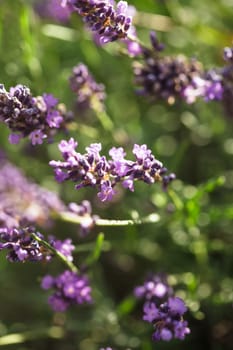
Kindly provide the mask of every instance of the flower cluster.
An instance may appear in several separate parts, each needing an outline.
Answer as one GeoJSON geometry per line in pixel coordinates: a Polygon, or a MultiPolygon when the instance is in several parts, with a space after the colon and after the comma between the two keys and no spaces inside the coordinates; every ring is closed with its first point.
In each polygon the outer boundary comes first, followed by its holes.
{"type": "Polygon", "coordinates": [[[152,32],[150,38],[151,39],[152,49],[142,48],[143,63],[135,62],[134,65],[135,83],[139,88],[138,93],[145,95],[155,100],[160,99],[166,100],[169,104],[173,104],[177,100],[183,100],[189,104],[196,102],[197,98],[202,98],[205,102],[214,101],[222,101],[224,108],[229,116],[233,116],[233,57],[233,48],[227,47],[224,50],[224,58],[227,64],[222,68],[213,68],[207,71],[203,70],[202,65],[195,59],[189,60],[182,56],[173,57],[167,56],[161,56],[160,52],[165,48],[158,40],[156,34],[152,32]]]}
{"type": "Polygon", "coordinates": [[[88,280],[86,276],[67,270],[61,274],[56,277],[49,275],[44,276],[41,282],[41,287],[46,290],[52,288],[56,291],[48,298],[48,302],[54,311],[58,311],[62,312],[66,310],[70,306],[77,304],[92,303],[91,288],[88,280]]]}
{"type": "Polygon", "coordinates": [[[23,85],[19,85],[10,88],[9,93],[5,90],[4,85],[0,84],[0,121],[4,122],[9,128],[11,132],[9,139],[11,143],[18,143],[21,138],[28,136],[32,144],[33,145],[42,144],[44,139],[48,138],[50,142],[58,129],[66,130],[66,123],[70,121],[73,117],[68,113],[67,113],[63,105],[58,105],[58,100],[49,94],[44,94],[41,96],[33,97],[29,88],[23,85]]]}
{"type": "Polygon", "coordinates": [[[123,148],[117,148],[113,147],[109,152],[111,159],[107,160],[105,156],[100,156],[101,147],[100,143],[92,144],[86,148],[87,153],[83,154],[77,153],[75,149],[79,143],[72,138],[68,141],[62,140],[59,145],[59,150],[61,151],[64,161],[50,161],[50,165],[54,168],[55,173],[55,177],[58,182],[62,182],[66,180],[72,180],[78,184],[74,187],[78,189],[89,186],[98,188],[98,196],[101,201],[107,201],[112,199],[116,192],[114,188],[117,183],[121,183],[124,188],[134,191],[134,181],[142,181],[148,184],[152,184],[159,181],[166,187],[170,181],[175,178],[175,174],[165,175],[167,170],[160,161],[153,156],[151,150],[145,145],[134,145],[132,153],[133,153],[137,161],[126,160],[123,148]]]}
{"type": "Polygon", "coordinates": [[[155,342],[160,340],[169,341],[174,338],[182,340],[184,339],[186,335],[190,333],[187,321],[183,321],[183,314],[188,310],[183,301],[183,300],[177,297],[170,297],[167,302],[163,303],[158,306],[153,302],[146,302],[144,306],[144,313],[143,320],[153,324],[155,328],[155,332],[153,333],[152,338],[155,342]]]}
{"type": "Polygon", "coordinates": [[[105,88],[103,84],[98,84],[90,73],[86,65],[81,63],[73,68],[72,74],[70,78],[70,85],[73,92],[75,92],[77,99],[77,103],[78,107],[83,109],[90,108],[100,111],[104,109],[103,103],[106,96],[105,92],[105,88]]]}
{"type": "Polygon", "coordinates": [[[167,56],[160,56],[160,52],[163,48],[163,45],[159,43],[155,33],[152,31],[151,36],[152,49],[143,48],[142,52],[143,56],[143,63],[135,62],[134,65],[135,82],[140,88],[139,93],[150,97],[154,99],[165,99],[169,104],[173,104],[178,97],[178,99],[184,94],[184,90],[187,89],[196,77],[200,77],[201,71],[201,64],[194,59],[189,61],[182,56],[173,57],[167,56]]]}
{"type": "Polygon", "coordinates": [[[233,116],[233,103],[232,105],[233,97],[233,48],[227,47],[224,50],[223,56],[226,63],[225,67],[219,68],[214,68],[206,72],[201,76],[193,79],[192,84],[184,90],[183,95],[189,103],[195,102],[197,97],[202,97],[206,101],[210,101],[214,100],[218,101],[222,101],[224,107],[227,114],[231,117],[233,116]]]}
{"type": "Polygon", "coordinates": [[[59,212],[64,211],[65,206],[56,194],[28,180],[18,168],[5,159],[0,157],[0,227],[7,227],[9,228],[18,227],[22,221],[26,222],[33,225],[36,224],[41,226],[45,226],[51,222],[51,214],[54,212],[59,212]]]}
{"type": "Polygon", "coordinates": [[[49,247],[49,245],[54,249],[63,255],[69,261],[73,261],[72,253],[75,248],[73,244],[71,239],[65,239],[64,241],[58,240],[55,237],[51,236],[48,239],[48,246],[46,247],[39,241],[44,240],[44,236],[39,232],[32,226],[26,226],[22,220],[21,226],[15,227],[4,227],[0,228],[0,240],[2,241],[0,244],[0,251],[6,248],[9,252],[7,256],[7,259],[12,262],[16,262],[18,261],[22,262],[29,261],[40,261],[42,260],[47,262],[50,261],[53,256],[53,253],[49,247]],[[36,236],[38,239],[37,241],[36,236]]]}
{"type": "Polygon", "coordinates": [[[126,1],[120,1],[116,4],[114,0],[63,0],[61,4],[65,7],[69,6],[68,7],[79,14],[83,19],[85,23],[88,27],[98,38],[100,43],[104,44],[105,43],[127,38],[127,36],[131,29],[132,23],[132,19],[131,10],[126,1]]]}
{"type": "Polygon", "coordinates": [[[57,21],[62,23],[66,23],[69,19],[71,15],[72,11],[67,7],[62,7],[61,2],[61,0],[38,0],[35,5],[35,9],[39,16],[43,18],[51,18],[57,21]]]}
{"type": "Polygon", "coordinates": [[[182,299],[174,296],[172,288],[168,284],[165,277],[159,276],[153,276],[146,280],[144,284],[135,288],[134,293],[137,298],[143,298],[144,302],[143,311],[144,311],[143,320],[147,322],[152,323],[155,329],[152,338],[155,341],[163,340],[165,341],[169,341],[175,338],[183,340],[190,332],[187,321],[183,321],[183,316],[187,309],[182,299]]]}
{"type": "Polygon", "coordinates": [[[84,200],[79,204],[73,203],[69,203],[68,207],[69,211],[75,214],[80,217],[81,217],[80,228],[80,236],[84,237],[85,236],[87,235],[94,226],[96,221],[99,217],[96,215],[92,215],[92,209],[91,204],[88,200],[84,200]]]}
{"type": "Polygon", "coordinates": [[[44,238],[39,232],[35,232],[35,229],[32,227],[26,227],[24,228],[0,228],[0,240],[2,241],[0,244],[0,251],[6,248],[9,252],[7,255],[7,259],[11,262],[39,261],[43,260],[47,261],[51,259],[51,255],[49,250],[47,250],[43,247],[32,237],[32,233],[36,234],[40,238],[44,238]]]}

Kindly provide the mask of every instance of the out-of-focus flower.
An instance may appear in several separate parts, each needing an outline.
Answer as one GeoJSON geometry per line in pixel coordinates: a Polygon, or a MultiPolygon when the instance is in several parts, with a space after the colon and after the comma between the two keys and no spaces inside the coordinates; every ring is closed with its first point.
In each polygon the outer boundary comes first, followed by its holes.
{"type": "Polygon", "coordinates": [[[18,168],[5,159],[0,157],[0,227],[14,228],[15,227],[20,227],[22,220],[30,225],[35,225],[45,226],[51,222],[51,216],[53,212],[59,212],[64,211],[65,207],[64,203],[59,198],[56,194],[28,180],[18,168]]]}
{"type": "Polygon", "coordinates": [[[87,277],[83,275],[67,270],[61,274],[56,277],[54,277],[47,275],[42,279],[41,283],[41,287],[46,290],[53,288],[54,292],[48,299],[49,304],[54,311],[58,311],[63,312],[70,306],[77,304],[83,304],[92,302],[91,292],[91,288],[87,277]]]}
{"type": "Polygon", "coordinates": [[[143,320],[153,324],[155,331],[152,336],[153,341],[157,341],[162,340],[169,341],[175,338],[183,340],[186,335],[190,333],[187,322],[183,320],[183,315],[188,310],[183,300],[175,296],[173,289],[169,285],[165,275],[155,275],[148,278],[144,283],[144,284],[135,288],[134,293],[136,297],[144,300],[143,311],[143,320]]]}
{"type": "Polygon", "coordinates": [[[202,71],[201,64],[194,59],[188,60],[182,56],[173,57],[167,56],[161,56],[160,53],[164,46],[159,42],[154,32],[151,32],[151,39],[152,49],[143,48],[142,54],[143,54],[143,63],[135,62],[134,65],[135,83],[139,88],[138,93],[145,95],[155,100],[162,99],[166,100],[169,104],[173,104],[177,99],[181,99],[183,95],[186,99],[186,95],[182,92],[190,86],[195,78],[200,76],[202,71]]]}
{"type": "Polygon", "coordinates": [[[72,74],[70,78],[70,84],[72,91],[76,94],[78,107],[82,109],[90,108],[99,111],[104,110],[104,101],[106,96],[105,92],[105,88],[103,84],[100,84],[95,81],[93,77],[90,73],[86,65],[81,63],[73,68],[72,74]]]}
{"type": "Polygon", "coordinates": [[[68,6],[66,7],[62,6],[61,1],[62,0],[38,0],[35,5],[35,10],[41,18],[49,18],[53,19],[58,22],[65,23],[69,20],[70,17],[72,12],[70,8],[68,6]]]}
{"type": "Polygon", "coordinates": [[[138,298],[142,298],[149,301],[167,298],[168,296],[173,294],[173,290],[172,289],[169,285],[167,281],[166,276],[158,275],[153,275],[146,279],[146,280],[143,285],[139,286],[137,286],[134,290],[134,295],[138,298]]]}
{"type": "Polygon", "coordinates": [[[182,340],[184,339],[186,335],[190,333],[187,322],[183,320],[183,314],[188,310],[184,303],[182,299],[175,297],[170,297],[167,302],[163,303],[158,306],[152,302],[146,302],[144,306],[144,313],[143,320],[153,324],[155,328],[155,332],[153,333],[152,338],[155,341],[163,340],[165,341],[169,341],[175,338],[182,340]]]}

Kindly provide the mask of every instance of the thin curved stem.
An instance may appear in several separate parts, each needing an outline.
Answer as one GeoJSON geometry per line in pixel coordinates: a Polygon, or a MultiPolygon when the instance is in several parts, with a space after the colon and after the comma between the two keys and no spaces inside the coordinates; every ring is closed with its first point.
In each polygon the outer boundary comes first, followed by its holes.
{"type": "Polygon", "coordinates": [[[34,233],[31,234],[34,239],[49,250],[56,256],[72,271],[77,273],[79,271],[77,267],[70,261],[67,259],[65,255],[64,255],[53,247],[46,241],[39,237],[34,233]]]}

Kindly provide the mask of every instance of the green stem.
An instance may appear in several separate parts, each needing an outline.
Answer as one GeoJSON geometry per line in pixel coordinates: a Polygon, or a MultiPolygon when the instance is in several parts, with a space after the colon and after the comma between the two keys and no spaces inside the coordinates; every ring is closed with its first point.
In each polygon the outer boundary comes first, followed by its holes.
{"type": "Polygon", "coordinates": [[[100,111],[102,110],[95,109],[94,112],[95,110],[96,115],[103,127],[106,131],[111,131],[113,130],[113,126],[114,126],[112,121],[108,115],[105,110],[100,111]]]}
{"type": "Polygon", "coordinates": [[[60,339],[64,337],[64,330],[60,327],[54,326],[49,328],[39,329],[33,331],[29,331],[20,333],[14,333],[6,335],[0,337],[0,346],[10,345],[15,344],[20,344],[30,340],[34,340],[44,338],[49,338],[60,339]]]}
{"type": "Polygon", "coordinates": [[[32,237],[42,245],[52,252],[55,256],[56,256],[72,271],[77,273],[78,272],[78,268],[70,261],[67,258],[67,257],[60,252],[58,251],[53,247],[46,241],[39,237],[34,233],[31,233],[32,237]]]}
{"type": "MultiPolygon", "coordinates": [[[[150,223],[156,223],[160,221],[160,217],[158,214],[154,213],[155,214],[151,214],[146,217],[137,219],[121,220],[101,219],[96,219],[95,221],[95,225],[98,226],[121,226],[138,225],[150,223]]],[[[76,214],[68,212],[62,212],[57,214],[59,219],[64,220],[62,221],[70,222],[76,224],[81,224],[86,218],[82,216],[79,216],[76,214]]]]}

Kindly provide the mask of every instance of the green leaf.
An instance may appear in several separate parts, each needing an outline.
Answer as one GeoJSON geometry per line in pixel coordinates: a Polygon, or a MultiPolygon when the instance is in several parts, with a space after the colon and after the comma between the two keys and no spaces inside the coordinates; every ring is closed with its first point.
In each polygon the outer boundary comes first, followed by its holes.
{"type": "Polygon", "coordinates": [[[85,261],[86,265],[90,265],[97,261],[99,258],[103,247],[104,239],[104,235],[103,233],[99,233],[96,240],[94,249],[93,250],[88,256],[85,261]]]}

